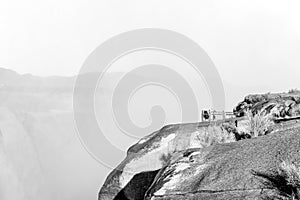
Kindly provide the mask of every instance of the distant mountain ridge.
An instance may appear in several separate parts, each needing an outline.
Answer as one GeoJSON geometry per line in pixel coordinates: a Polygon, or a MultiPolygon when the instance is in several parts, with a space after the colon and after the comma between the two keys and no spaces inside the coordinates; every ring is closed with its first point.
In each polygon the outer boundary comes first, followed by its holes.
{"type": "Polygon", "coordinates": [[[3,68],[0,68],[0,83],[1,89],[18,89],[22,88],[23,92],[25,90],[31,90],[36,91],[45,89],[56,90],[54,89],[65,90],[72,90],[75,80],[76,76],[68,77],[56,76],[42,77],[36,76],[29,74],[20,74],[11,70],[3,68]]]}

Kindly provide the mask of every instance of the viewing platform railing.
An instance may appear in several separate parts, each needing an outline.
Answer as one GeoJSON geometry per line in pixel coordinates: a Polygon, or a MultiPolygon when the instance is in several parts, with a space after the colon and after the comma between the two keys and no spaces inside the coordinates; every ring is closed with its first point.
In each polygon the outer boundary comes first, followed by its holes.
{"type": "Polygon", "coordinates": [[[208,121],[208,122],[212,121],[223,120],[234,118],[235,118],[235,116],[233,112],[223,111],[207,110],[202,110],[201,117],[201,121],[203,122],[208,121]]]}

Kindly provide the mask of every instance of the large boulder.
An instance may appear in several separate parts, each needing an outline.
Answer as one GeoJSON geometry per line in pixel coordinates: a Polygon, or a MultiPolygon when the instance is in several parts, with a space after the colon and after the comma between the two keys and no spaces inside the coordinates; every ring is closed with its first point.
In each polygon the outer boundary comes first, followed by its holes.
{"type": "Polygon", "coordinates": [[[275,171],[282,161],[288,161],[298,163],[300,162],[300,128],[295,128],[283,132],[279,132],[249,140],[244,140],[232,143],[215,145],[207,148],[195,150],[189,153],[183,152],[179,158],[161,170],[155,179],[154,182],[145,195],[147,200],[193,200],[200,199],[209,200],[226,199],[230,200],[235,199],[263,199],[275,192],[266,186],[257,174],[268,174],[268,172],[275,171]]]}
{"type": "MultiPolygon", "coordinates": [[[[131,200],[142,199],[145,192],[152,183],[156,175],[162,167],[164,167],[170,160],[176,158],[176,153],[187,149],[196,148],[203,148],[205,143],[199,139],[199,136],[208,132],[210,128],[208,123],[192,123],[186,124],[169,125],[154,133],[142,139],[136,144],[129,148],[126,158],[117,168],[113,170],[107,178],[99,193],[98,200],[105,200],[120,199],[124,200],[129,199],[131,200]]],[[[222,129],[221,123],[217,123],[214,129],[222,129]]]]}
{"type": "Polygon", "coordinates": [[[264,112],[278,118],[284,118],[298,116],[300,115],[300,93],[298,92],[293,92],[293,93],[261,94],[249,95],[245,97],[243,101],[238,104],[233,110],[236,116],[239,117],[245,116],[247,110],[251,110],[253,113],[264,112]]]}

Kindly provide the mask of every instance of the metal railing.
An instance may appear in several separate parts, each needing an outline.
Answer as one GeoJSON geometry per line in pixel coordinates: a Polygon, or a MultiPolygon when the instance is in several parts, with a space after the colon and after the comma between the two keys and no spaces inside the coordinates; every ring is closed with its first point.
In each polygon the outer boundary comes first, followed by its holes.
{"type": "Polygon", "coordinates": [[[211,121],[224,120],[228,119],[235,118],[235,116],[233,112],[225,111],[208,110],[202,110],[201,115],[201,120],[202,122],[206,121],[210,122],[211,121]]]}

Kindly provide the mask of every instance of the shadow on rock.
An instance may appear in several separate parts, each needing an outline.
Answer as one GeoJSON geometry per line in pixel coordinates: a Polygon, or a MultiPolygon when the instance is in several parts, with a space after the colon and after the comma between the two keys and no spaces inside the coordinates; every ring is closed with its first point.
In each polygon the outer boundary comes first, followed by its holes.
{"type": "Polygon", "coordinates": [[[115,200],[143,200],[146,192],[153,182],[157,174],[160,170],[155,170],[157,171],[153,171],[143,172],[135,175],[130,181],[118,194],[114,199],[115,200]]]}

